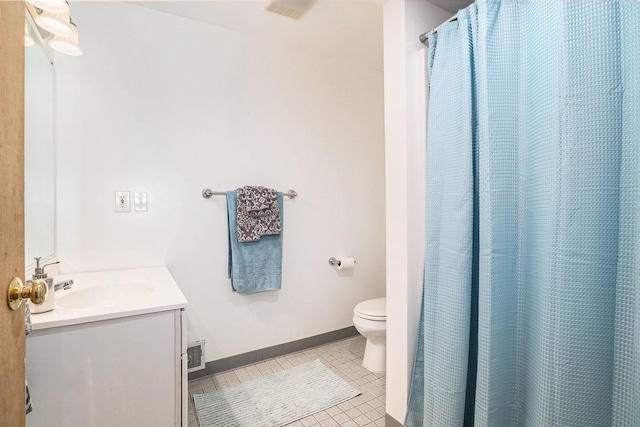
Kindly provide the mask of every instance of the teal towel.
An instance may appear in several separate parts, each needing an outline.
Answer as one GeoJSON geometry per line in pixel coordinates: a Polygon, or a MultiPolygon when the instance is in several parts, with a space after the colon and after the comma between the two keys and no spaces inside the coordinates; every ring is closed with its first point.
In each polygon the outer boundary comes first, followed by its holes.
{"type": "MultiPolygon", "coordinates": [[[[282,253],[282,234],[262,236],[260,240],[240,243],[238,241],[236,216],[237,206],[237,196],[236,191],[227,191],[228,221],[228,243],[229,247],[228,272],[233,290],[241,294],[248,294],[265,291],[281,289],[282,253]]],[[[278,201],[280,208],[280,219],[283,226],[283,198],[282,193],[278,191],[278,201]]]]}

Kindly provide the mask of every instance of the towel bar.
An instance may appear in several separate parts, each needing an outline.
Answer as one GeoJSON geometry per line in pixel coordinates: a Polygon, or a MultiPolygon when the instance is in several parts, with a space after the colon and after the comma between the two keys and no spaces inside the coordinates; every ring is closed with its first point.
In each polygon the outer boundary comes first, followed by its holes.
{"type": "MultiPolygon", "coordinates": [[[[208,188],[204,188],[201,193],[203,198],[208,199],[212,197],[214,195],[226,195],[227,193],[223,191],[213,191],[208,188]]],[[[291,199],[293,199],[298,196],[298,193],[294,190],[290,190],[287,192],[283,192],[283,196],[285,196],[291,199]]]]}

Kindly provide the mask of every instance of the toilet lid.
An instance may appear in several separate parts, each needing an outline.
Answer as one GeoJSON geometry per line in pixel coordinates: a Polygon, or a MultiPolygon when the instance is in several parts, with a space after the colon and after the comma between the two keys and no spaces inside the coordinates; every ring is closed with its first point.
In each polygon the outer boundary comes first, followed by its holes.
{"type": "Polygon", "coordinates": [[[373,320],[386,320],[386,298],[379,298],[361,302],[355,307],[354,312],[359,316],[366,319],[373,320]]]}

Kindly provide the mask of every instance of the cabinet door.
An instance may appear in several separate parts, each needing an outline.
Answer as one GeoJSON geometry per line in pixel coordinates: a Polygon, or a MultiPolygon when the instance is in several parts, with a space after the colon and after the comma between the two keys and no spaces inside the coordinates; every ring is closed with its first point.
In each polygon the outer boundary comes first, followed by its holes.
{"type": "Polygon", "coordinates": [[[180,390],[180,383],[176,381],[176,364],[181,359],[175,345],[175,311],[162,312],[33,331],[27,339],[27,368],[34,409],[27,419],[27,427],[74,426],[92,425],[96,427],[135,426],[174,427],[179,415],[180,401],[176,402],[176,389],[180,390]]]}

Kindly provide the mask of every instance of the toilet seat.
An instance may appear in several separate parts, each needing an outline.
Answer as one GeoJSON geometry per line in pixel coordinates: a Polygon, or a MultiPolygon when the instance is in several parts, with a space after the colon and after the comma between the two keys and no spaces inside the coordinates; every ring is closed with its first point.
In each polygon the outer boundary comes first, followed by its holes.
{"type": "Polygon", "coordinates": [[[386,321],[386,298],[379,298],[361,302],[356,306],[354,310],[354,314],[361,318],[376,321],[386,321]]]}

